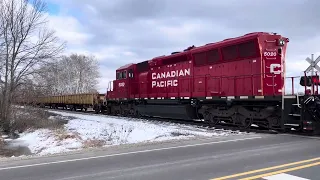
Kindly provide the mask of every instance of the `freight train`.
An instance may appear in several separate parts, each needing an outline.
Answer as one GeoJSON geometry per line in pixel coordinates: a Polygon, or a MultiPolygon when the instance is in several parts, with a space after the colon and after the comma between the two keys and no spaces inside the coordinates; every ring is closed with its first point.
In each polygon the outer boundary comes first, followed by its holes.
{"type": "MultiPolygon", "coordinates": [[[[140,117],[153,117],[188,120],[202,119],[214,125],[236,126],[240,128],[250,128],[252,124],[264,128],[283,131],[294,128],[296,130],[318,133],[320,121],[319,107],[320,103],[318,92],[314,89],[315,83],[311,80],[312,88],[310,89],[310,77],[305,74],[300,77],[300,86],[304,86],[306,92],[299,96],[293,92],[289,95],[285,93],[286,89],[285,85],[286,77],[285,65],[286,61],[286,51],[289,39],[277,33],[255,32],[213,43],[206,44],[198,47],[192,46],[180,51],[146,60],[142,62],[124,65],[116,70],[116,79],[110,82],[106,93],[101,101],[101,96],[90,96],[93,100],[88,104],[80,103],[70,103],[62,100],[58,103],[39,97],[38,105],[70,107],[84,107],[89,105],[93,107],[97,113],[102,112],[113,115],[140,117]]],[[[290,77],[293,87],[294,77],[290,77]]]]}

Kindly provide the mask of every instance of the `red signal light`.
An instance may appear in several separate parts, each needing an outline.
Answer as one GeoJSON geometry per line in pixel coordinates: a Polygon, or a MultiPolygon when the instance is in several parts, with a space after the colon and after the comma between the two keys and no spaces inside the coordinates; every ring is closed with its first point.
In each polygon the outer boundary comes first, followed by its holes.
{"type": "Polygon", "coordinates": [[[319,76],[312,76],[311,78],[314,85],[319,85],[319,76]]]}
{"type": "Polygon", "coordinates": [[[300,84],[301,86],[305,86],[305,85],[310,87],[311,86],[313,85],[311,84],[315,85],[319,85],[320,83],[319,76],[313,75],[315,76],[302,76],[300,79],[300,84]]]}

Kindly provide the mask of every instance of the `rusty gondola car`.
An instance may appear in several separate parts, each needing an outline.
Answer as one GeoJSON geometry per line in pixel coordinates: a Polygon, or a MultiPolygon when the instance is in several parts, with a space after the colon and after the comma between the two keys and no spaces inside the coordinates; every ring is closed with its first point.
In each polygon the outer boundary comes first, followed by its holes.
{"type": "Polygon", "coordinates": [[[95,110],[101,110],[100,106],[104,104],[105,97],[104,99],[104,94],[92,93],[80,93],[78,94],[60,95],[44,96],[35,98],[35,103],[41,107],[45,107],[47,106],[54,109],[61,108],[65,109],[74,110],[81,109],[86,111],[88,108],[92,108],[95,110]]]}

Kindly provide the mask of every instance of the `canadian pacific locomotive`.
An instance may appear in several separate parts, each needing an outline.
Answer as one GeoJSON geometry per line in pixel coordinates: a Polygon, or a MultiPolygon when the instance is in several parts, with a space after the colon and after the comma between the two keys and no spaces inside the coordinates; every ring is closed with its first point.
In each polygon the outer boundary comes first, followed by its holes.
{"type": "Polygon", "coordinates": [[[189,120],[202,119],[214,125],[220,124],[236,126],[243,128],[249,128],[253,124],[267,129],[284,130],[293,128],[303,131],[317,132],[320,120],[318,108],[319,99],[313,85],[311,90],[306,88],[310,83],[310,78],[305,75],[300,77],[300,86],[305,86],[305,93],[299,96],[296,92],[287,93],[285,88],[286,80],[294,81],[294,77],[289,78],[285,76],[286,49],[290,39],[275,33],[255,32],[238,37],[226,39],[222,41],[208,44],[199,47],[191,46],[181,52],[174,52],[166,56],[161,56],[135,64],[128,64],[116,69],[116,79],[110,83],[103,103],[94,104],[94,109],[98,112],[103,111],[108,114],[139,117],[143,116],[189,120]]]}

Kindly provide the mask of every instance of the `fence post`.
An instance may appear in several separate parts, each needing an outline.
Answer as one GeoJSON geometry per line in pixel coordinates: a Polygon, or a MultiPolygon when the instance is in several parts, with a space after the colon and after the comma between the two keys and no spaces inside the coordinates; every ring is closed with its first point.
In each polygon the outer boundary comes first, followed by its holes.
{"type": "Polygon", "coordinates": [[[318,84],[319,80],[318,75],[316,70],[316,88],[317,96],[319,94],[318,91],[318,84]]]}
{"type": "Polygon", "coordinates": [[[307,89],[307,83],[306,85],[307,81],[306,76],[306,72],[304,72],[304,76],[305,84],[305,94],[307,89]]]}
{"type": "Polygon", "coordinates": [[[294,77],[291,77],[292,83],[292,95],[294,95],[294,77]]]}

